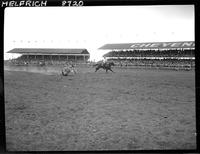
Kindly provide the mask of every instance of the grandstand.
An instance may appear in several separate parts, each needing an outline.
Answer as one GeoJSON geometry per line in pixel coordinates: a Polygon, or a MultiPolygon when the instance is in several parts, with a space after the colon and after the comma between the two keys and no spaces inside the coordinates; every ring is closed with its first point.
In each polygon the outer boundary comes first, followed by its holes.
{"type": "Polygon", "coordinates": [[[43,61],[47,64],[61,64],[67,61],[71,61],[77,63],[83,63],[87,62],[90,57],[90,55],[87,49],[55,49],[41,48],[16,48],[7,52],[7,53],[16,54],[20,54],[20,56],[12,61],[13,61],[18,64],[37,64],[39,61],[43,61]]]}
{"type": "Polygon", "coordinates": [[[108,50],[108,52],[104,55],[103,56],[106,60],[110,61],[110,60],[114,61],[117,65],[122,66],[136,66],[164,68],[186,69],[191,69],[195,68],[195,44],[192,40],[187,42],[161,42],[149,43],[151,42],[143,43],[137,43],[115,44],[107,44],[99,48],[99,49],[104,50],[108,50]]]}

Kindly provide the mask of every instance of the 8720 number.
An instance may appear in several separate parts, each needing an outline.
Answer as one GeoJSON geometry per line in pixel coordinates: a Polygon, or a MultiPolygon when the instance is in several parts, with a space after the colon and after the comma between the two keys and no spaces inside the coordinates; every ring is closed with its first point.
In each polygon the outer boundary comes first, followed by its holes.
{"type": "Polygon", "coordinates": [[[82,1],[62,1],[62,6],[83,6],[84,4],[84,2],[82,1]]]}

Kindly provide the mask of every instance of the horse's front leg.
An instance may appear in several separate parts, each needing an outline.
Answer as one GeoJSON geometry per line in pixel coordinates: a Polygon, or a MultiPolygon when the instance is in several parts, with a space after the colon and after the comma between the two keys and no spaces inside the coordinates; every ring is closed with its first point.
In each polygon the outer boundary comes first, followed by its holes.
{"type": "Polygon", "coordinates": [[[112,69],[108,69],[112,72],[115,73],[112,69]]]}
{"type": "Polygon", "coordinates": [[[100,68],[96,68],[95,72],[97,72],[99,69],[100,68]]]}

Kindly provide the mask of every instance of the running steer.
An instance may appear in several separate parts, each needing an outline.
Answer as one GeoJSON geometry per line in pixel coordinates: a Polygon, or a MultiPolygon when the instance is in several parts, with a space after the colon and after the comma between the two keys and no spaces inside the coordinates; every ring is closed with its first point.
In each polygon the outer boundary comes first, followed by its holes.
{"type": "Polygon", "coordinates": [[[96,72],[101,68],[105,70],[106,70],[106,74],[108,71],[108,70],[112,71],[114,73],[112,69],[111,70],[111,66],[114,66],[114,62],[106,62],[102,63],[98,63],[92,66],[96,66],[96,68],[95,72],[96,72]]]}

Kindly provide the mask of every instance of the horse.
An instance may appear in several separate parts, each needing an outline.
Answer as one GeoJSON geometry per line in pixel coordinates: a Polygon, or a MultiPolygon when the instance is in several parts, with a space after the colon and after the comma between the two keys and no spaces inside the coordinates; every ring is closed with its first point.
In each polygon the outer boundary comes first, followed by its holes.
{"type": "Polygon", "coordinates": [[[109,70],[114,73],[112,69],[111,70],[111,66],[114,66],[115,65],[114,62],[105,62],[101,63],[98,63],[92,66],[96,66],[96,68],[95,72],[96,72],[101,68],[107,71],[106,72],[107,74],[108,70],[109,70]]]}

